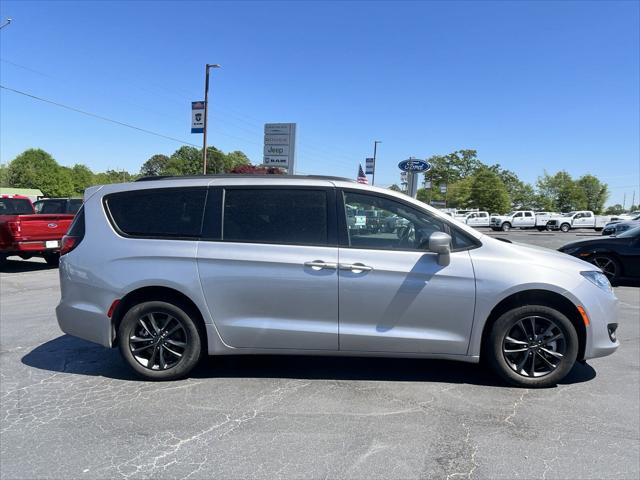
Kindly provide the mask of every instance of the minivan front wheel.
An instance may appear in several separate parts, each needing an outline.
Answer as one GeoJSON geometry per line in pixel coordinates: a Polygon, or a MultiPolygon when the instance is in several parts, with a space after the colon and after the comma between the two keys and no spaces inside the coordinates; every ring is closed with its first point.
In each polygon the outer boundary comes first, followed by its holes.
{"type": "Polygon", "coordinates": [[[555,385],[567,375],[573,366],[577,357],[578,347],[578,338],[574,326],[564,314],[552,308],[540,305],[532,305],[513,309],[503,314],[493,325],[484,351],[489,357],[489,362],[496,373],[509,383],[524,387],[545,387],[555,385]]]}
{"type": "Polygon", "coordinates": [[[121,354],[130,367],[139,375],[150,380],[172,380],[184,377],[195,367],[201,357],[202,343],[200,334],[191,312],[186,308],[165,302],[157,301],[147,301],[134,306],[126,313],[118,329],[118,341],[121,354]]]}

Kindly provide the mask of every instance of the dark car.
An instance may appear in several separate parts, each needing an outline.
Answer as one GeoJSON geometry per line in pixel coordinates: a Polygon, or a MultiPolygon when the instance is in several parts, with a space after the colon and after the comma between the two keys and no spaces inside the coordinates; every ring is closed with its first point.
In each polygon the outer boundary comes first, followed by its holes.
{"type": "Polygon", "coordinates": [[[75,215],[82,205],[82,199],[78,198],[49,198],[39,200],[34,203],[35,213],[38,214],[70,214],[75,215]]]}
{"type": "Polygon", "coordinates": [[[614,236],[598,238],[569,243],[558,250],[560,251],[585,260],[601,268],[603,272],[612,282],[635,280],[640,279],[640,227],[636,227],[614,236]]]}

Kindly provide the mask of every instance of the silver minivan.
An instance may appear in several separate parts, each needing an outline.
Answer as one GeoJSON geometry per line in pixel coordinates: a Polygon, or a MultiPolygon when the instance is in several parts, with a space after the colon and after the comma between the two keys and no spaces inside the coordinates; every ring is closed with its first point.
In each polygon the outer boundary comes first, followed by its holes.
{"type": "Polygon", "coordinates": [[[118,346],[127,364],[142,377],[159,381],[186,376],[203,355],[271,354],[338,355],[433,358],[487,363],[510,384],[533,387],[554,385],[568,373],[575,362],[611,354],[619,347],[616,337],[617,300],[606,277],[595,266],[559,252],[493,239],[406,195],[334,177],[231,175],[149,179],[132,183],[90,187],[85,193],[85,201],[62,245],[60,266],[61,300],[55,312],[63,332],[109,347],[118,346]],[[377,228],[390,220],[397,228],[377,228]],[[357,215],[362,210],[376,215],[357,215]]]}

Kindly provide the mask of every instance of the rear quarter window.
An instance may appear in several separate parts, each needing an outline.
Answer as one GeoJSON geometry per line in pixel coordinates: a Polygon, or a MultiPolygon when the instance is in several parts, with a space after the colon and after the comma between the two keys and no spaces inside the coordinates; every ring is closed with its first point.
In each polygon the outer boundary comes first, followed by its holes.
{"type": "Polygon", "coordinates": [[[12,215],[33,214],[34,212],[31,202],[27,199],[9,198],[0,198],[0,215],[12,215]]]}
{"type": "Polygon", "coordinates": [[[166,188],[123,192],[107,195],[104,200],[106,210],[115,229],[126,236],[153,238],[194,238],[200,236],[202,225],[202,220],[206,195],[206,188],[166,188]]]}

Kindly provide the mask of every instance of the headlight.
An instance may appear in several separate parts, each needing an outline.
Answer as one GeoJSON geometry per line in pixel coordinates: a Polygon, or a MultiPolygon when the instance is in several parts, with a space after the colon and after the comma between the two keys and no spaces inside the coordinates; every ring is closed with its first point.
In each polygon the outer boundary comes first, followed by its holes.
{"type": "Polygon", "coordinates": [[[561,250],[562,252],[567,254],[572,255],[579,251],[582,248],[580,247],[573,247],[565,250],[561,250]]]}
{"type": "Polygon", "coordinates": [[[610,283],[607,277],[603,273],[596,271],[582,271],[581,274],[592,283],[603,290],[607,292],[612,292],[612,288],[610,283]]]}

